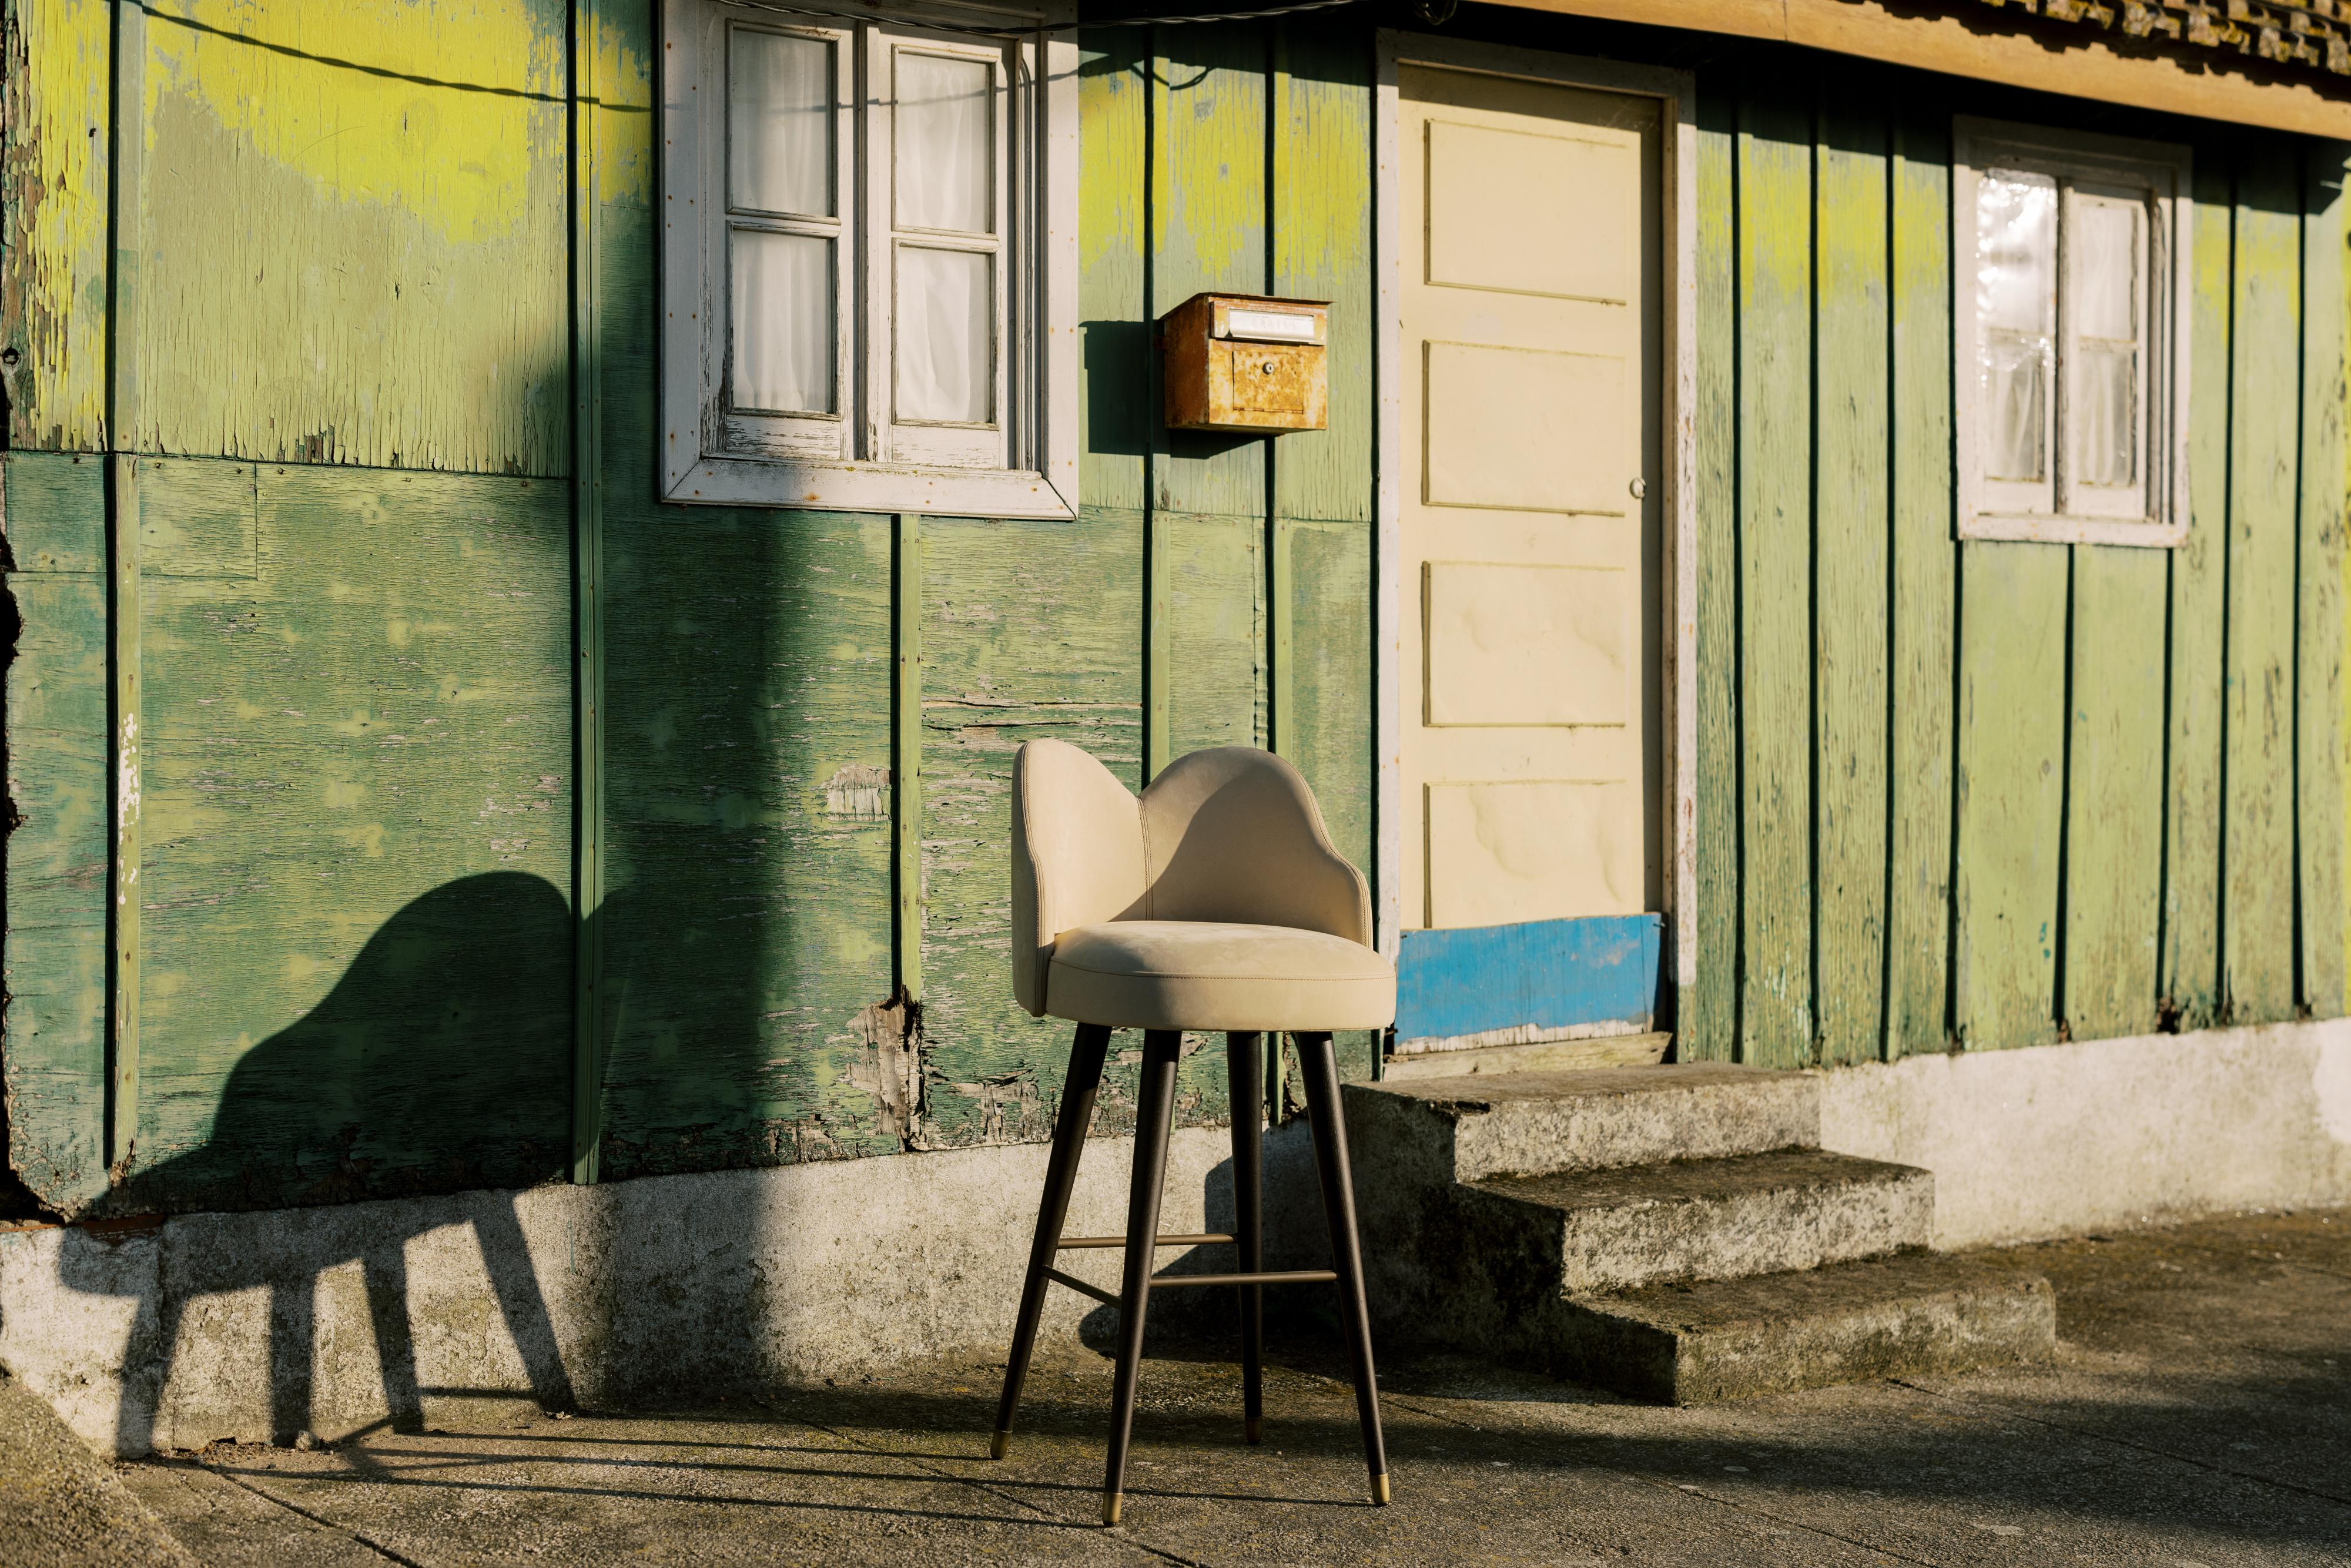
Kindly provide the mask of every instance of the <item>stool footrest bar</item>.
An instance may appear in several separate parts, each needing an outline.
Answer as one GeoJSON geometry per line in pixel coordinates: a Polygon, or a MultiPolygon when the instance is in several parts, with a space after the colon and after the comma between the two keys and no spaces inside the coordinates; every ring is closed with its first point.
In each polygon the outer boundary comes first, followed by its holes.
{"type": "MultiPolygon", "coordinates": [[[[1155,1238],[1155,1246],[1196,1245],[1235,1242],[1236,1238],[1227,1234],[1204,1233],[1183,1235],[1162,1234],[1155,1238]]],[[[1057,1249],[1123,1249],[1127,1243],[1126,1237],[1087,1237],[1064,1239],[1057,1243],[1057,1249]]]]}
{"type": "Polygon", "coordinates": [[[1154,1275],[1151,1281],[1153,1289],[1178,1286],[1233,1286],[1336,1281],[1336,1272],[1329,1270],[1242,1272],[1191,1275],[1154,1275]]]}
{"type": "MultiPolygon", "coordinates": [[[[1314,1270],[1184,1275],[1153,1275],[1149,1282],[1152,1289],[1174,1287],[1268,1285],[1271,1284],[1335,1282],[1338,1275],[1331,1270],[1314,1270]]],[[[1050,1267],[1042,1271],[1048,1279],[1113,1307],[1120,1304],[1119,1295],[1050,1267]]]]}
{"type": "Polygon", "coordinates": [[[1105,1304],[1116,1307],[1119,1303],[1119,1298],[1116,1294],[1053,1269],[1043,1270],[1047,1278],[1105,1304]]]}

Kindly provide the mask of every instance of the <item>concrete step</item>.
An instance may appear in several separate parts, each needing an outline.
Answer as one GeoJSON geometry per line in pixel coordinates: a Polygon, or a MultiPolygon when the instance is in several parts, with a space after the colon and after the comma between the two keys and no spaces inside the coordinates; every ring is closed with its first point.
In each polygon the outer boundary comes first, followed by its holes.
{"type": "Polygon", "coordinates": [[[1494,1176],[1595,1170],[1679,1158],[1719,1157],[1819,1145],[1819,1085],[1813,1074],[1710,1063],[1688,1063],[1552,1071],[1523,1071],[1348,1084],[1344,1090],[1350,1134],[1359,1165],[1379,1161],[1416,1183],[1472,1181],[1494,1176]]]}
{"type": "Polygon", "coordinates": [[[1954,1255],[1907,1251],[1889,1257],[1796,1272],[1561,1298],[1531,1350],[1539,1350],[1555,1375],[1646,1399],[1675,1404],[1712,1403],[1877,1378],[1955,1372],[2040,1360],[2053,1354],[2055,1339],[2054,1292],[2043,1276],[1954,1255]]]}
{"type": "Polygon", "coordinates": [[[1504,1299],[1534,1300],[1548,1295],[1626,1290],[1670,1281],[1729,1279],[1811,1268],[1925,1246],[1932,1231],[1933,1178],[1928,1171],[1813,1149],[1794,1148],[1709,1160],[1680,1160],[1600,1170],[1483,1178],[1458,1188],[1463,1245],[1482,1259],[1492,1287],[1504,1299]]]}

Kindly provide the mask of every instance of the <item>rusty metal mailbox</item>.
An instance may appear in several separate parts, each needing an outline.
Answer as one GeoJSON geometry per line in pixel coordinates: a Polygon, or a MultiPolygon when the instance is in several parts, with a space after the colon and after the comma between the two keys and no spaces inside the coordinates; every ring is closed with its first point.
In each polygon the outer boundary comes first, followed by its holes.
{"type": "Polygon", "coordinates": [[[1165,315],[1160,323],[1165,372],[1164,405],[1167,425],[1176,429],[1238,433],[1325,429],[1327,423],[1328,302],[1203,292],[1165,315]]]}

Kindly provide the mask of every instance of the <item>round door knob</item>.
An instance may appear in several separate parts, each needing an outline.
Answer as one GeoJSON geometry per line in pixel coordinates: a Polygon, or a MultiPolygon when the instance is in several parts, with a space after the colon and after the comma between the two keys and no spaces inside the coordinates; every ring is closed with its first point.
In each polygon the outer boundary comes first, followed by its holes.
{"type": "Polygon", "coordinates": [[[1631,496],[1636,500],[1646,498],[1646,478],[1635,476],[1630,482],[1629,488],[1631,496]]]}

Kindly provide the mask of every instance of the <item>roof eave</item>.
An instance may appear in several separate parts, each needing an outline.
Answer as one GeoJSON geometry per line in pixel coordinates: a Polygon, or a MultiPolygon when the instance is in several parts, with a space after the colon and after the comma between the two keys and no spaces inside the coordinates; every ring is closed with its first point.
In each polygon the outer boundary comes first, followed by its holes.
{"type": "Polygon", "coordinates": [[[2012,29],[1951,14],[1900,14],[1876,0],[1498,0],[1519,8],[1668,26],[1701,32],[1775,40],[1917,68],[2032,89],[2251,126],[2351,141],[2351,92],[2339,97],[2296,79],[2262,79],[2216,58],[2210,64],[2154,49],[2116,50],[2095,34],[2066,35],[2012,29]]]}

